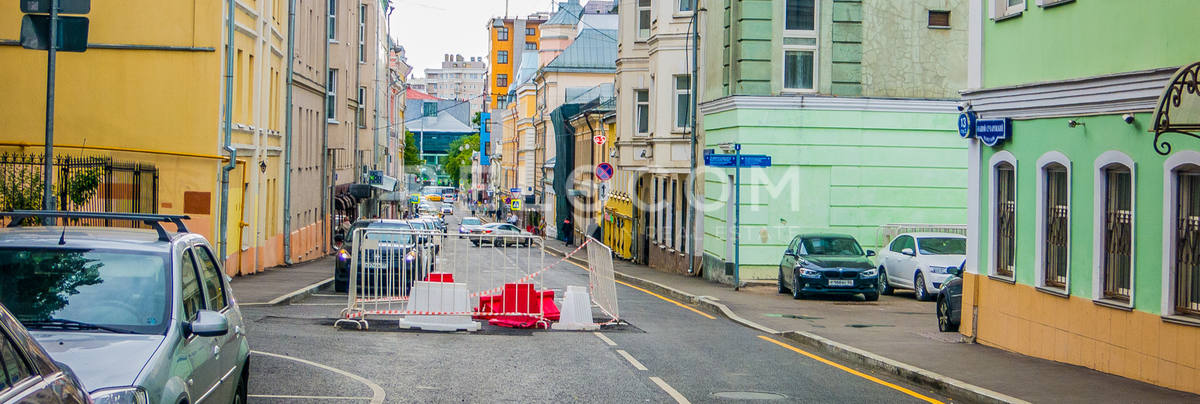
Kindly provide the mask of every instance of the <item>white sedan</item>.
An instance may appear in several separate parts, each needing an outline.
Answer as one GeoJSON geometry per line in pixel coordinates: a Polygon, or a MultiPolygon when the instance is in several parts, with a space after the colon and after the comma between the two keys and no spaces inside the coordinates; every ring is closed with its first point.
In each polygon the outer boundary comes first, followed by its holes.
{"type": "Polygon", "coordinates": [[[905,233],[896,236],[886,248],[878,254],[879,284],[877,289],[883,294],[892,294],[894,288],[914,289],[917,300],[926,301],[932,299],[945,281],[951,276],[946,269],[959,266],[965,259],[966,237],[951,233],[905,233]]]}

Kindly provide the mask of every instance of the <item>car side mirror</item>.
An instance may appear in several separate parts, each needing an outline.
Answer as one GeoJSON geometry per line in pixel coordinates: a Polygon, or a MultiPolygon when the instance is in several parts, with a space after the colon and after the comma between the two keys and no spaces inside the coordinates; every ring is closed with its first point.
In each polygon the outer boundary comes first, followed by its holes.
{"type": "Polygon", "coordinates": [[[911,248],[905,248],[901,250],[901,253],[908,256],[916,256],[915,251],[911,248]]]}
{"type": "Polygon", "coordinates": [[[196,319],[187,324],[187,330],[193,334],[204,337],[212,337],[221,336],[227,334],[229,330],[228,322],[227,318],[223,315],[214,311],[206,310],[200,310],[197,314],[196,319]]]}
{"type": "Polygon", "coordinates": [[[790,256],[794,257],[797,255],[794,250],[788,249],[786,249],[784,253],[785,256],[790,256]]]}
{"type": "Polygon", "coordinates": [[[866,250],[866,256],[868,257],[872,257],[876,255],[876,252],[872,250],[866,250]]]}

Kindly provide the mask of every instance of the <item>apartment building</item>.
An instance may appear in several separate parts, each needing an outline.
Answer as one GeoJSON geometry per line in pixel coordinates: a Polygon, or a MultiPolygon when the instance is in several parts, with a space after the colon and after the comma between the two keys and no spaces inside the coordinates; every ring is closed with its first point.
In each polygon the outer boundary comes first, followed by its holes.
{"type": "Polygon", "coordinates": [[[498,109],[509,91],[510,85],[515,82],[515,77],[518,67],[523,65],[525,54],[530,51],[537,51],[540,47],[540,26],[549,17],[549,13],[535,13],[523,18],[496,17],[489,20],[487,27],[489,39],[489,53],[487,57],[489,62],[488,83],[488,101],[491,109],[498,109]]]}
{"type": "Polygon", "coordinates": [[[460,54],[445,54],[440,68],[428,68],[424,70],[426,86],[425,92],[441,99],[447,100],[464,101],[469,103],[471,114],[483,111],[484,95],[487,90],[487,64],[483,57],[473,57],[465,58],[460,54]]]}

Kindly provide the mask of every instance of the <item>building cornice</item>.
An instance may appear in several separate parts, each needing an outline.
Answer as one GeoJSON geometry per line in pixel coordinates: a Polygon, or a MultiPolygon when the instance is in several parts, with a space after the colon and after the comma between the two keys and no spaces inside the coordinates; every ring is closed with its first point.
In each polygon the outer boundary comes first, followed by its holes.
{"type": "Polygon", "coordinates": [[[759,96],[733,95],[712,100],[700,104],[699,109],[702,114],[713,114],[738,109],[794,110],[798,109],[821,110],[845,110],[879,112],[940,113],[957,113],[958,100],[910,99],[853,97],[807,96],[784,95],[778,96],[759,96]]]}
{"type": "Polygon", "coordinates": [[[971,103],[972,108],[981,117],[1003,117],[1022,119],[1107,113],[1153,111],[1163,90],[1179,67],[1171,67],[1129,72],[1050,82],[1044,82],[966,91],[962,92],[963,100],[971,103]]]}

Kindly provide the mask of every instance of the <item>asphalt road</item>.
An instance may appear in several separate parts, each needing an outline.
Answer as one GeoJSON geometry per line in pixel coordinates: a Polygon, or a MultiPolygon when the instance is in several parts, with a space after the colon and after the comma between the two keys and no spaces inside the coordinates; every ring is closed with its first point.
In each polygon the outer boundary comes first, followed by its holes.
{"type": "MultiPolygon", "coordinates": [[[[369,331],[333,327],[334,319],[345,304],[346,296],[322,292],[302,302],[284,306],[244,307],[252,350],[251,403],[348,402],[490,402],[722,402],[750,398],[772,398],[793,402],[899,402],[950,401],[898,380],[813,359],[783,341],[689,306],[685,307],[620,284],[616,287],[622,323],[597,332],[511,329],[487,326],[477,333],[447,333],[398,330],[393,319],[373,319],[369,331]]],[[[465,279],[473,291],[500,285],[509,276],[534,272],[544,264],[550,267],[533,280],[543,288],[555,289],[559,298],[566,285],[588,285],[587,271],[536,248],[478,248],[459,240],[462,245],[443,249],[444,262],[479,267],[481,275],[465,279]]],[[[450,232],[457,231],[456,219],[451,218],[450,232]]]]}

